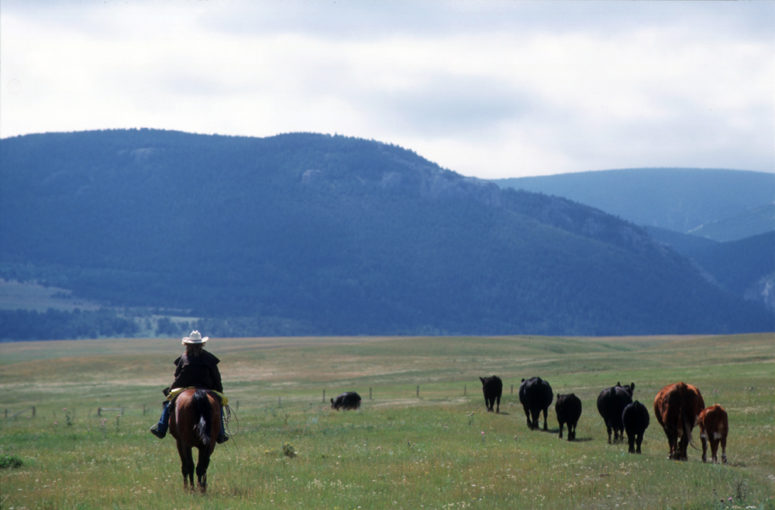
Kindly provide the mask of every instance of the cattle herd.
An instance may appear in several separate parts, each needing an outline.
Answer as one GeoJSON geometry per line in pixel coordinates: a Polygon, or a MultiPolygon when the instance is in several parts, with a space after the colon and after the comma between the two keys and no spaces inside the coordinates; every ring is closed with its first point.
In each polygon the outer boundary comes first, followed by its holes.
{"type": "MultiPolygon", "coordinates": [[[[707,461],[707,444],[710,443],[712,462],[718,463],[717,451],[720,443],[722,451],[722,462],[726,463],[726,441],[728,430],[727,412],[718,404],[706,408],[700,392],[696,387],[682,382],[665,386],[654,398],[654,415],[666,434],[670,448],[669,459],[687,460],[687,446],[691,439],[691,431],[695,425],[699,425],[702,445],[702,461],[707,461]]],[[[630,453],[640,453],[644,433],[649,424],[649,413],[645,405],[632,399],[636,383],[624,385],[618,382],[615,386],[603,389],[597,398],[597,408],[605,424],[609,443],[622,442],[626,433],[630,453]]],[[[553,393],[549,383],[538,376],[528,379],[522,379],[519,389],[519,400],[523,407],[530,430],[539,428],[539,415],[543,412],[543,429],[547,431],[547,413],[553,399],[553,393]]],[[[559,437],[562,438],[564,425],[568,426],[568,441],[576,439],[576,426],[582,411],[582,401],[573,393],[556,395],[555,409],[559,426],[559,437]]],[[[488,411],[492,411],[492,399],[500,401],[502,382],[497,376],[481,378],[488,411]]]]}
{"type": "MultiPolygon", "coordinates": [[[[707,462],[707,446],[710,442],[712,462],[718,463],[717,451],[720,443],[722,451],[722,462],[726,464],[726,442],[728,430],[728,417],[723,407],[718,404],[705,408],[704,400],[698,388],[683,381],[665,386],[659,391],[653,402],[654,415],[666,434],[669,446],[669,459],[687,460],[687,447],[691,439],[691,432],[695,425],[699,425],[702,448],[702,461],[707,462]]],[[[645,405],[632,399],[635,387],[635,382],[625,385],[619,382],[614,386],[603,389],[597,399],[597,407],[606,427],[609,443],[623,442],[626,433],[630,453],[640,453],[644,433],[649,424],[649,413],[645,405]]],[[[526,416],[528,429],[540,429],[539,419],[543,414],[543,430],[547,430],[547,415],[554,396],[550,383],[539,376],[521,380],[518,395],[526,416]]],[[[564,426],[568,429],[568,442],[576,439],[576,426],[582,412],[582,401],[573,393],[556,395],[555,410],[559,427],[559,437],[562,438],[564,426]]],[[[486,377],[480,377],[487,411],[498,413],[503,386],[502,380],[496,375],[486,377]]],[[[345,392],[331,400],[331,407],[337,410],[359,409],[362,398],[355,392],[345,392]]]]}

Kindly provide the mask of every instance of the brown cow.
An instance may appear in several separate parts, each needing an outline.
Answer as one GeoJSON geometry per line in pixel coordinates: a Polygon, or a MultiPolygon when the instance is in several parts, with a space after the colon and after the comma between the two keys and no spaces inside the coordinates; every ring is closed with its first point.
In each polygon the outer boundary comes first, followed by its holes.
{"type": "Polygon", "coordinates": [[[702,461],[706,462],[707,441],[710,442],[712,458],[712,463],[718,463],[717,454],[719,442],[721,443],[722,451],[722,461],[725,465],[727,461],[725,450],[728,428],[728,417],[726,412],[722,406],[716,404],[703,410],[700,414],[698,420],[701,434],[702,450],[702,461]]]}
{"type": "Polygon", "coordinates": [[[687,447],[691,439],[691,431],[697,421],[698,416],[705,406],[704,401],[698,388],[683,382],[678,382],[664,387],[656,396],[654,402],[654,413],[658,421],[663,428],[668,440],[670,451],[669,458],[677,460],[687,460],[687,447]]]}

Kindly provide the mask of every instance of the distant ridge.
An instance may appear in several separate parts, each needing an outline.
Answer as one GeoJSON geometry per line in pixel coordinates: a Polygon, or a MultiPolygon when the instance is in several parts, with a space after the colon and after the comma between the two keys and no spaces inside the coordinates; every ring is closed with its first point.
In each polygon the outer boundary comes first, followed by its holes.
{"type": "Polygon", "coordinates": [[[734,216],[712,221],[698,226],[692,229],[687,233],[697,236],[720,241],[735,241],[769,232],[775,231],[775,203],[771,203],[759,206],[751,207],[734,216]]]}
{"type": "Polygon", "coordinates": [[[541,177],[502,179],[495,181],[502,186],[564,197],[602,210],[643,226],[663,228],[683,233],[693,232],[720,241],[734,240],[775,230],[775,217],[764,208],[775,204],[775,173],[768,173],[737,170],[677,168],[642,168],[573,173],[541,177]],[[732,228],[721,228],[734,218],[739,222],[732,228]],[[710,223],[718,225],[716,229],[709,228],[710,223]]]}
{"type": "Polygon", "coordinates": [[[0,140],[0,278],[36,282],[68,290],[76,298],[99,303],[116,312],[115,321],[100,313],[38,316],[8,311],[0,315],[14,339],[30,332],[24,326],[54,323],[50,331],[72,324],[73,336],[96,335],[76,328],[85,320],[101,325],[104,335],[174,334],[193,324],[217,336],[381,334],[552,334],[593,335],[672,333],[721,333],[772,330],[775,316],[709,283],[690,262],[655,241],[640,227],[568,200],[524,191],[504,190],[490,182],[462,177],[402,148],[364,139],[304,133],[253,139],[143,129],[31,135],[0,140]],[[129,318],[139,329],[119,334],[129,318]]]}
{"type": "Polygon", "coordinates": [[[672,247],[695,262],[710,279],[722,287],[746,299],[762,303],[775,313],[775,230],[736,241],[720,242],[661,229],[648,229],[654,238],[672,247]]]}
{"type": "Polygon", "coordinates": [[[775,312],[775,200],[775,174],[734,170],[670,168],[617,170],[498,181],[500,185],[561,196],[595,207],[646,227],[652,237],[690,258],[709,280],[747,300],[758,302],[775,312]]]}

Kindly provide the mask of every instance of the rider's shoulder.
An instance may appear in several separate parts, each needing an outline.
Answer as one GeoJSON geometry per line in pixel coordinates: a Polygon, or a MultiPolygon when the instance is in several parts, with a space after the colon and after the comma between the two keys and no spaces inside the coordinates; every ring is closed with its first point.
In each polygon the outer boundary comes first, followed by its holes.
{"type": "Polygon", "coordinates": [[[218,357],[208,351],[202,351],[202,354],[208,362],[214,364],[218,364],[220,361],[218,357]]]}

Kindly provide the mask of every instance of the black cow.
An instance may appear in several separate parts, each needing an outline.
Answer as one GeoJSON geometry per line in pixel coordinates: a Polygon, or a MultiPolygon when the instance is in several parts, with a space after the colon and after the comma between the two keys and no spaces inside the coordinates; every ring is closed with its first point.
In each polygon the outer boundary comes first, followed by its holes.
{"type": "Polygon", "coordinates": [[[529,379],[522,379],[519,389],[519,399],[523,406],[527,419],[527,424],[530,429],[535,429],[539,428],[538,422],[541,411],[543,411],[544,423],[544,430],[547,430],[547,411],[553,400],[553,393],[550,384],[539,377],[534,377],[529,379]]]}
{"type": "Polygon", "coordinates": [[[576,426],[582,412],[582,404],[580,399],[574,393],[568,394],[557,394],[555,409],[557,415],[557,419],[559,423],[559,438],[562,438],[564,424],[568,425],[568,441],[574,440],[576,436],[576,426]]]}
{"type": "Polygon", "coordinates": [[[629,449],[629,453],[641,453],[641,445],[644,433],[649,424],[649,416],[647,408],[637,400],[626,405],[623,411],[621,419],[628,438],[629,449]]]}
{"type": "Polygon", "coordinates": [[[597,400],[597,408],[606,425],[608,437],[608,443],[611,444],[612,440],[611,435],[612,429],[614,432],[613,443],[624,440],[622,417],[622,413],[626,405],[632,402],[632,396],[634,389],[634,383],[623,386],[617,381],[617,385],[606,389],[602,390],[597,400]]]}
{"type": "Polygon", "coordinates": [[[360,395],[355,392],[345,392],[336,397],[336,399],[332,398],[331,401],[331,406],[333,409],[340,410],[338,409],[351,410],[357,409],[360,407],[361,399],[360,395]]]}
{"type": "Polygon", "coordinates": [[[502,387],[503,387],[501,379],[497,376],[494,375],[490,377],[479,377],[482,383],[482,387],[487,410],[488,412],[492,412],[494,405],[496,408],[496,412],[499,413],[499,406],[502,393],[502,387]]]}

